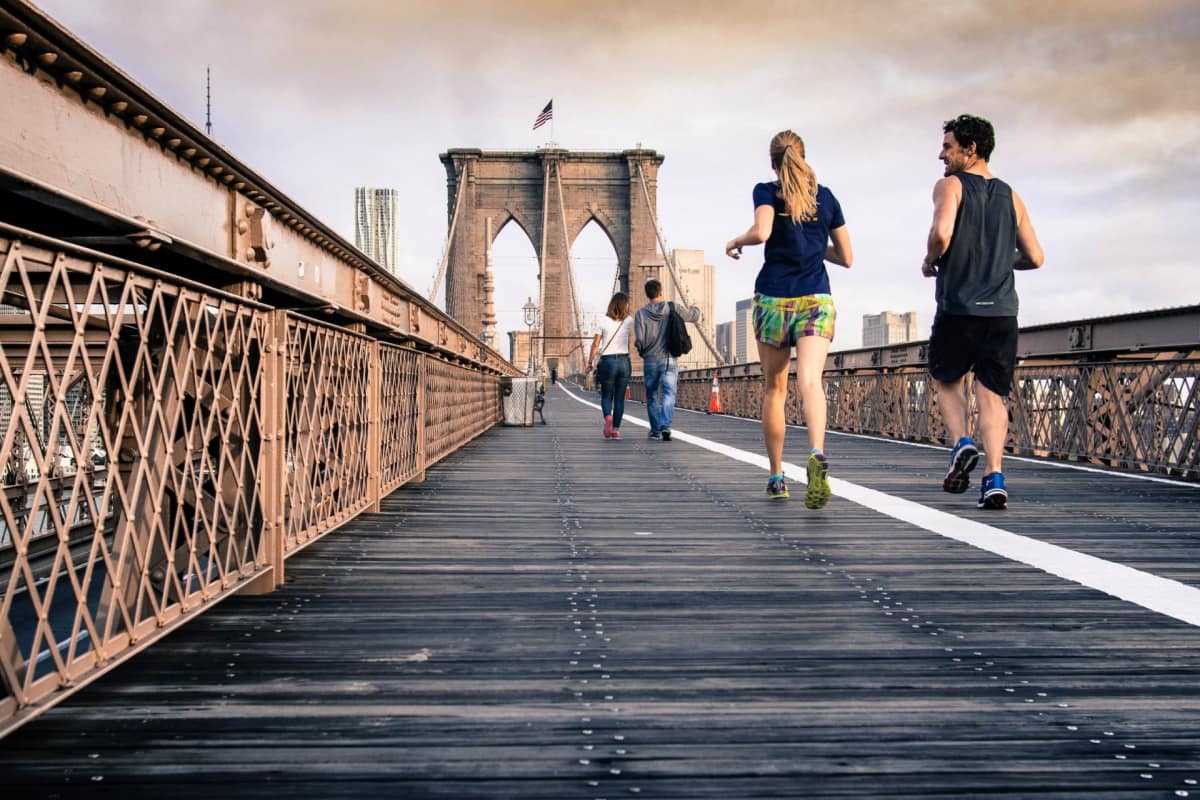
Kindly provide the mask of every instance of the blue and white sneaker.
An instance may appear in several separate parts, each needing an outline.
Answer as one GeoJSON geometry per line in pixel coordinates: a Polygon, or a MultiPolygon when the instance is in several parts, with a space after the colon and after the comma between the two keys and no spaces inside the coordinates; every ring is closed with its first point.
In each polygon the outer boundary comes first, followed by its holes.
{"type": "Polygon", "coordinates": [[[947,492],[956,494],[965,492],[969,485],[969,474],[977,465],[980,453],[970,437],[961,437],[951,453],[949,467],[943,481],[943,489],[947,492]]]}
{"type": "Polygon", "coordinates": [[[981,509],[994,509],[1001,510],[1006,509],[1008,496],[1005,486],[1004,478],[1002,473],[996,472],[984,476],[981,486],[980,498],[976,506],[981,509]]]}

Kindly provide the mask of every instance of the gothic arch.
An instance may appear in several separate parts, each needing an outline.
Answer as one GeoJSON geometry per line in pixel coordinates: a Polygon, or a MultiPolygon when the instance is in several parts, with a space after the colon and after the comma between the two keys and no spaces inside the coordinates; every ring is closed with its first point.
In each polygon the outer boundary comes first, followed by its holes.
{"type": "Polygon", "coordinates": [[[588,209],[588,211],[576,225],[572,226],[573,231],[570,236],[570,240],[572,247],[585,228],[594,221],[607,237],[615,252],[621,252],[613,232],[616,227],[612,219],[601,209],[588,209]]]}
{"type": "Polygon", "coordinates": [[[490,334],[484,327],[484,310],[488,305],[487,253],[502,227],[515,220],[530,239],[538,257],[544,367],[565,374],[581,365],[565,363],[581,333],[571,311],[570,284],[565,277],[571,245],[585,226],[594,219],[607,235],[617,255],[621,288],[628,291],[630,269],[659,262],[651,211],[655,213],[657,173],[664,157],[652,150],[628,150],[620,152],[583,153],[547,148],[532,152],[489,152],[473,149],[452,149],[440,156],[448,175],[448,221],[455,228],[449,249],[446,282],[446,311],[469,329],[484,337],[490,334]],[[642,190],[643,175],[647,191],[642,190]]]}
{"type": "Polygon", "coordinates": [[[515,225],[525,236],[536,253],[538,249],[538,243],[531,234],[529,224],[523,221],[515,214],[508,212],[501,222],[495,228],[490,239],[487,243],[487,249],[491,249],[502,232],[511,224],[515,225]]]}

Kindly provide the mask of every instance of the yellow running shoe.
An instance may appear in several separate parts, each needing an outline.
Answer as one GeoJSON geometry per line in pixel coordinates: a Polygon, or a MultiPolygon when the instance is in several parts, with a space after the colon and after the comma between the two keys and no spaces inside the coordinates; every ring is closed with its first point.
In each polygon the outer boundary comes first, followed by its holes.
{"type": "Polygon", "coordinates": [[[828,463],[823,453],[814,453],[810,455],[807,467],[807,476],[808,482],[805,497],[805,507],[812,509],[821,509],[827,504],[831,496],[831,490],[827,479],[828,463]]]}

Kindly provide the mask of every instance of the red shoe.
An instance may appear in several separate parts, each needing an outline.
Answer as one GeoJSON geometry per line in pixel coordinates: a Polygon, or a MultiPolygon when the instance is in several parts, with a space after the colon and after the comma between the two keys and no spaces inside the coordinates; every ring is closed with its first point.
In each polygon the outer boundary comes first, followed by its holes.
{"type": "Polygon", "coordinates": [[[619,429],[613,429],[611,436],[611,438],[616,439],[621,439],[619,429]]]}
{"type": "Polygon", "coordinates": [[[612,415],[605,416],[605,422],[603,432],[604,438],[613,438],[614,429],[612,423],[612,415]]]}

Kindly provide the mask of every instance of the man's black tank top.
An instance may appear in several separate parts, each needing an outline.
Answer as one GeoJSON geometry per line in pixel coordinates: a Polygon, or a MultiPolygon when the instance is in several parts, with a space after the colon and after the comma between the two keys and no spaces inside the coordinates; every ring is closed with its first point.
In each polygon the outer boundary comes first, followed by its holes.
{"type": "Polygon", "coordinates": [[[987,179],[972,173],[954,173],[962,188],[962,199],[957,211],[954,232],[948,249],[938,261],[936,292],[938,314],[997,317],[1016,316],[1018,308],[1013,266],[1016,250],[1016,218],[1011,188],[998,178],[987,179]]]}

